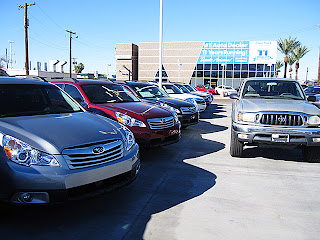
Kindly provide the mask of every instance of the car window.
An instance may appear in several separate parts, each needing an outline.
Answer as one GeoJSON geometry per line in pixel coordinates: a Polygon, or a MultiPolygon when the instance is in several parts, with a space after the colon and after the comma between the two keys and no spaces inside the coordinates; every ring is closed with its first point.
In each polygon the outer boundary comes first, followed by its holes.
{"type": "Polygon", "coordinates": [[[183,85],[191,92],[195,91],[192,86],[188,85],[183,85]]]}
{"type": "Polygon", "coordinates": [[[69,97],[60,89],[53,85],[35,85],[27,84],[23,85],[9,84],[2,84],[0,90],[0,103],[8,102],[11,104],[4,104],[0,109],[0,117],[13,116],[40,115],[46,114],[61,113],[70,113],[80,111],[82,111],[80,107],[69,97]]]}
{"type": "Polygon", "coordinates": [[[190,93],[190,89],[189,91],[184,85],[178,85],[178,88],[184,93],[190,93]]]}
{"type": "Polygon", "coordinates": [[[139,98],[134,95],[134,94],[124,87],[120,85],[114,84],[88,84],[84,85],[81,85],[85,93],[91,102],[95,104],[107,103],[120,102],[140,102],[139,98]]]}
{"type": "Polygon", "coordinates": [[[164,97],[168,97],[167,93],[166,93],[162,90],[155,86],[145,86],[141,85],[143,86],[134,86],[135,91],[139,94],[138,95],[142,97],[143,98],[147,98],[164,97]]]}
{"type": "Polygon", "coordinates": [[[298,100],[304,99],[304,96],[301,88],[297,82],[291,81],[279,80],[269,79],[267,80],[251,80],[246,82],[243,89],[242,96],[245,98],[255,97],[264,98],[279,98],[300,99],[298,100]]]}
{"type": "Polygon", "coordinates": [[[68,84],[66,84],[64,90],[73,98],[79,102],[85,102],[85,101],[82,95],[78,89],[78,88],[72,85],[68,84]]]}
{"type": "Polygon", "coordinates": [[[173,85],[163,85],[164,90],[169,94],[179,94],[183,93],[179,88],[173,85]]]}

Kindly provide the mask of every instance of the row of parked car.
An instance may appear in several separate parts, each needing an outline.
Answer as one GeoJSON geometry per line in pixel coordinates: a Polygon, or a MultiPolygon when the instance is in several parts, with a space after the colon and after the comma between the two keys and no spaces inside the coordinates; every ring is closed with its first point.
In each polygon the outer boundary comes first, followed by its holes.
{"type": "Polygon", "coordinates": [[[167,145],[177,142],[181,137],[181,129],[199,123],[199,112],[204,111],[213,99],[212,94],[202,93],[192,88],[188,85],[167,83],[163,85],[163,90],[153,83],[131,82],[123,82],[119,84],[105,81],[65,79],[44,81],[6,77],[0,77],[0,101],[5,104],[0,110],[0,143],[1,147],[0,156],[0,200],[15,204],[44,204],[61,202],[121,187],[133,181],[136,177],[140,169],[139,147],[151,147],[167,145]]]}

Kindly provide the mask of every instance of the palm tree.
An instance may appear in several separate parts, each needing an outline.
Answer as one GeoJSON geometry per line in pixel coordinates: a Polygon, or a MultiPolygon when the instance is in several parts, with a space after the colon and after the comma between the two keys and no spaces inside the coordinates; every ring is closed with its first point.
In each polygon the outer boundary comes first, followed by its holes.
{"type": "Polygon", "coordinates": [[[281,61],[277,61],[276,64],[276,76],[278,76],[278,70],[282,67],[284,66],[284,62],[280,60],[281,61]]]}
{"type": "Polygon", "coordinates": [[[293,54],[296,60],[296,66],[295,64],[296,71],[296,75],[295,79],[297,80],[298,79],[298,75],[299,63],[300,59],[304,56],[310,51],[306,46],[300,46],[295,49],[294,48],[293,54]]]}
{"type": "Polygon", "coordinates": [[[296,59],[294,55],[292,54],[291,53],[288,57],[288,63],[290,67],[289,69],[290,77],[291,79],[292,77],[292,66],[296,61],[296,59]]]}
{"type": "Polygon", "coordinates": [[[287,66],[289,59],[289,54],[293,52],[293,50],[301,45],[301,43],[294,38],[288,37],[290,38],[282,40],[281,38],[280,38],[277,43],[278,43],[278,50],[284,54],[285,56],[284,61],[285,63],[284,78],[286,78],[287,66]]]}

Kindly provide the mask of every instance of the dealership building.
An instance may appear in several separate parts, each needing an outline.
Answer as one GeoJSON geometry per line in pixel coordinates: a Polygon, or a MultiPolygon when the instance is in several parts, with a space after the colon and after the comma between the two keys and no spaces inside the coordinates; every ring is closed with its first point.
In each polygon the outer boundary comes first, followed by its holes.
{"type": "MultiPolygon", "coordinates": [[[[277,54],[277,41],[214,41],[212,42],[169,42],[163,43],[163,54],[162,77],[163,81],[190,83],[193,85],[200,84],[207,84],[213,86],[222,85],[228,85],[238,87],[242,79],[250,77],[264,77],[275,76],[275,69],[277,54]]],[[[157,81],[159,78],[159,42],[143,42],[138,45],[131,43],[116,43],[116,76],[117,80],[122,80],[157,81]]]]}

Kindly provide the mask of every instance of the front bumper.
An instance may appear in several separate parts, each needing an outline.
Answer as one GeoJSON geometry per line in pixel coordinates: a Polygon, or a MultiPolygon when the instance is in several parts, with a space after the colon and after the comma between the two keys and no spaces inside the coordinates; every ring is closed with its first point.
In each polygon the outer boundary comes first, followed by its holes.
{"type": "Polygon", "coordinates": [[[181,123],[181,127],[184,128],[191,125],[197,124],[199,121],[199,113],[197,112],[193,114],[190,114],[178,115],[179,120],[181,123]]]}
{"type": "Polygon", "coordinates": [[[39,166],[27,167],[16,164],[5,159],[5,154],[1,150],[0,159],[0,200],[14,204],[44,204],[59,203],[88,197],[103,193],[112,191],[131,183],[136,177],[140,168],[140,163],[139,148],[137,144],[124,156],[120,159],[96,166],[73,170],[68,168],[62,155],[54,155],[61,165],[61,167],[55,167],[39,166]]]}
{"type": "Polygon", "coordinates": [[[232,130],[236,133],[235,135],[240,142],[256,145],[254,144],[278,144],[308,146],[320,146],[320,128],[308,128],[278,127],[265,127],[253,125],[248,125],[233,123],[232,126],[232,130]]]}
{"type": "Polygon", "coordinates": [[[181,136],[181,129],[180,131],[181,123],[179,122],[174,125],[176,126],[166,129],[153,130],[149,129],[140,129],[140,131],[133,131],[136,141],[140,147],[155,147],[168,145],[176,142],[180,140],[181,136]]]}

